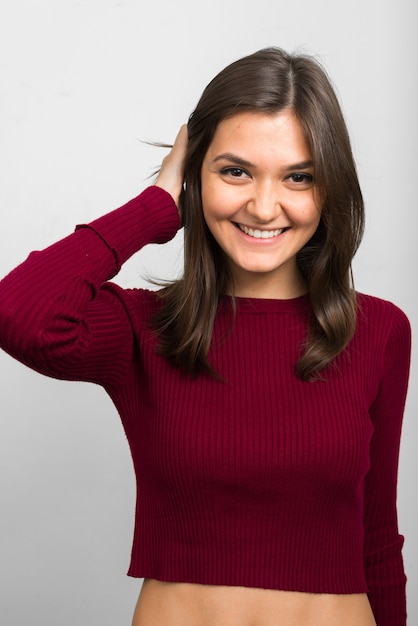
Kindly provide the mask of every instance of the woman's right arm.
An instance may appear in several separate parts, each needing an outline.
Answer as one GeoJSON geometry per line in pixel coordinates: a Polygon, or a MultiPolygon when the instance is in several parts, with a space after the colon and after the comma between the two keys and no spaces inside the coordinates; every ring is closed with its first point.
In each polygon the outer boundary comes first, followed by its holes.
{"type": "Polygon", "coordinates": [[[174,147],[164,161],[156,184],[123,206],[88,224],[77,227],[76,232],[40,252],[32,252],[27,259],[0,282],[0,347],[28,366],[50,376],[67,379],[89,380],[101,383],[114,383],[121,376],[131,360],[134,343],[132,327],[126,309],[128,294],[107,284],[117,273],[124,262],[147,243],[163,243],[171,239],[179,228],[178,200],[182,183],[182,166],[186,144],[181,142],[185,132],[180,131],[174,147]]]}
{"type": "Polygon", "coordinates": [[[118,209],[86,225],[78,227],[75,233],[39,252],[32,252],[27,259],[0,282],[0,346],[15,358],[37,371],[56,378],[87,380],[102,383],[115,382],[107,379],[121,374],[131,359],[133,347],[133,333],[120,291],[111,288],[105,283],[116,275],[123,263],[147,243],[162,243],[172,238],[179,228],[179,216],[171,195],[154,186],[147,189],[139,196],[118,209]]]}

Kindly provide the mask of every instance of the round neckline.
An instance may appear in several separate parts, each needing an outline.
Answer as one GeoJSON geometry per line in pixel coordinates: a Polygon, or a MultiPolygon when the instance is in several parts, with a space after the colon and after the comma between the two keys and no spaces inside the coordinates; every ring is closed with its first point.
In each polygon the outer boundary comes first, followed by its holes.
{"type": "Polygon", "coordinates": [[[304,312],[309,311],[311,307],[310,298],[310,294],[307,293],[297,297],[288,299],[262,298],[235,296],[222,296],[222,301],[228,302],[232,305],[234,299],[237,312],[256,313],[274,313],[272,312],[287,313],[304,312]]]}

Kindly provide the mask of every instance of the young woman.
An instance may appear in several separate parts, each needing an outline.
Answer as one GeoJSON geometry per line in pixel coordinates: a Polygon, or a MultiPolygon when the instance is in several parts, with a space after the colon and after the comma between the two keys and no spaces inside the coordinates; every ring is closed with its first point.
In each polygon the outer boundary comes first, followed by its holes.
{"type": "Polygon", "coordinates": [[[145,579],[133,619],[133,626],[292,626],[401,626],[406,623],[405,581],[396,511],[397,463],[410,356],[410,328],[404,314],[391,303],[355,292],[350,279],[351,262],[363,231],[363,204],[344,120],[333,90],[323,69],[310,57],[289,55],[280,49],[266,49],[231,64],[209,84],[162,166],[155,184],[122,207],[86,225],[44,251],[34,253],[2,281],[0,291],[0,345],[12,355],[47,376],[101,383],[116,405],[129,441],[137,478],[137,505],[130,575],[145,579]],[[184,275],[159,291],[125,290],[109,281],[131,255],[148,243],[164,243],[173,237],[182,224],[184,231],[184,275]]]}

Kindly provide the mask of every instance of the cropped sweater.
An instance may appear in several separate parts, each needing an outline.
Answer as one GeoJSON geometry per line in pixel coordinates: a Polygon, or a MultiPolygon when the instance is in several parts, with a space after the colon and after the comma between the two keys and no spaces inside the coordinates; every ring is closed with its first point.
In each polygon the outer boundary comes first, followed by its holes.
{"type": "Polygon", "coordinates": [[[217,312],[209,358],[223,381],[203,375],[194,378],[174,366],[157,352],[158,340],[149,320],[161,305],[157,292],[139,289],[124,289],[109,281],[128,258],[147,243],[166,243],[179,229],[178,211],[168,193],[152,186],[127,204],[83,227],[41,252],[34,252],[0,283],[0,346],[32,369],[56,378],[89,381],[102,385],[118,409],[130,447],[137,480],[137,499],[133,545],[129,572],[130,576],[206,584],[233,585],[331,594],[368,593],[378,626],[402,626],[405,622],[405,579],[401,551],[403,537],[398,533],[396,507],[397,464],[410,357],[410,327],[404,314],[390,302],[359,294],[357,329],[348,347],[324,373],[324,381],[302,382],[294,372],[310,319],[309,295],[287,300],[237,298],[236,317],[231,314],[230,300],[225,296],[217,312]]]}

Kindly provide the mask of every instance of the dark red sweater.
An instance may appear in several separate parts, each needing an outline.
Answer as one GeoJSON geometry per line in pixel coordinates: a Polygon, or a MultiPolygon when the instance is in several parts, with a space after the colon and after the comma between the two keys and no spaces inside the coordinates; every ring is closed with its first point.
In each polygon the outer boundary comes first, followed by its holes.
{"type": "Polygon", "coordinates": [[[162,243],[173,237],[179,227],[177,210],[169,195],[153,186],[137,198],[41,252],[35,252],[0,283],[0,345],[20,361],[48,376],[97,382],[106,389],[118,409],[130,445],[137,478],[137,505],[130,575],[165,580],[342,594],[368,592],[378,626],[403,626],[405,622],[405,576],[401,557],[402,536],[398,534],[396,508],[398,453],[410,358],[410,327],[404,314],[391,303],[361,294],[356,333],[348,348],[325,373],[325,382],[301,382],[295,374],[295,365],[306,333],[310,310],[309,296],[288,300],[238,299],[237,316],[230,334],[231,314],[228,298],[221,304],[216,320],[209,360],[224,379],[223,383],[204,376],[192,379],[156,353],[156,337],[148,322],[159,305],[156,293],[143,290],[125,290],[106,281],[113,277],[125,260],[147,243],[162,243]]]}

